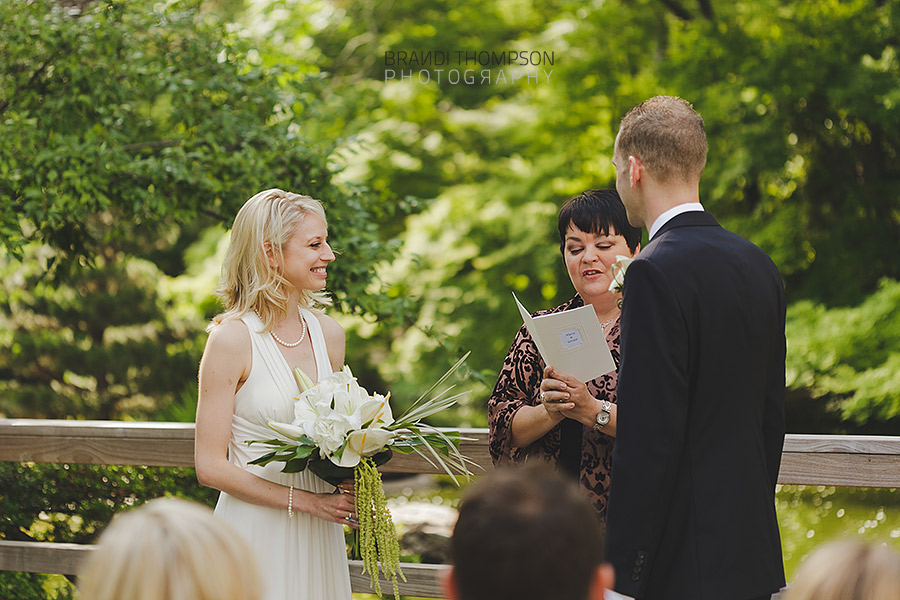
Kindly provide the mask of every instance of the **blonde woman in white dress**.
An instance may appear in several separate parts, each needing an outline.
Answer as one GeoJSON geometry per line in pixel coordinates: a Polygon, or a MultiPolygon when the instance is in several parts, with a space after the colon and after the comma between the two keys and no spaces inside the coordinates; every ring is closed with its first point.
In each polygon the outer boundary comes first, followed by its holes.
{"type": "Polygon", "coordinates": [[[292,372],[298,366],[315,382],[343,365],[346,341],[341,326],[314,306],[328,303],[323,294],[329,264],[336,258],[327,241],[327,223],[321,203],[309,197],[271,188],[250,198],[237,214],[222,271],[220,295],[226,310],[214,319],[199,371],[199,399],[196,422],[195,464],[199,483],[221,490],[215,512],[246,538],[264,571],[265,600],[351,600],[347,557],[342,525],[355,523],[352,480],[336,489],[307,470],[290,474],[281,472],[281,462],[261,467],[247,463],[265,453],[265,445],[246,445],[246,440],[274,438],[267,421],[293,421],[293,398],[300,392],[292,372]]]}

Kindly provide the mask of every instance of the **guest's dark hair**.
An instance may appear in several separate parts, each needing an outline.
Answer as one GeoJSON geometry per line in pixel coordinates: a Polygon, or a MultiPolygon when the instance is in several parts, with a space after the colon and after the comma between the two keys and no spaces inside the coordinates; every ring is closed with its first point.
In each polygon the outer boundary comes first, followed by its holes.
{"type": "Polygon", "coordinates": [[[560,242],[560,251],[564,252],[566,234],[570,224],[585,232],[597,235],[608,235],[611,229],[624,237],[630,250],[634,252],[641,240],[641,229],[634,227],[629,223],[625,208],[617,192],[611,189],[587,190],[571,199],[560,209],[558,220],[558,230],[560,242]]]}
{"type": "Polygon", "coordinates": [[[574,483],[565,480],[549,466],[532,464],[524,467],[506,467],[490,472],[471,488],[461,504],[451,543],[454,560],[453,577],[461,600],[586,600],[593,575],[603,560],[603,535],[599,521],[590,504],[574,483]]]}

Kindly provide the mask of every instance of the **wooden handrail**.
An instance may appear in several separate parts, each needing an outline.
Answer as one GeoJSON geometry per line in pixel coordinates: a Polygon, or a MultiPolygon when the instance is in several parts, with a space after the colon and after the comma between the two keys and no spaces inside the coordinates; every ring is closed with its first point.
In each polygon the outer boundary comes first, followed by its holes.
{"type": "MultiPolygon", "coordinates": [[[[0,419],[0,461],[113,465],[193,467],[194,424],[190,423],[8,419],[0,419]]],[[[785,439],[779,483],[789,484],[900,488],[900,437],[884,436],[848,436],[789,434],[785,439]]],[[[92,548],[88,545],[6,541],[0,539],[0,570],[69,574],[77,574],[80,565],[92,548]]],[[[448,566],[408,564],[402,567],[408,582],[399,584],[402,595],[443,598],[441,579],[448,566]]],[[[460,450],[485,472],[492,468],[488,447],[487,429],[447,429],[459,433],[464,438],[460,450]]],[[[394,458],[379,469],[389,473],[437,473],[441,472],[419,456],[395,454],[394,458]]],[[[369,578],[361,574],[361,563],[351,560],[351,584],[354,592],[369,592],[369,578]]]]}
{"type": "MultiPolygon", "coordinates": [[[[194,424],[189,423],[9,419],[0,419],[0,461],[26,461],[56,463],[193,467],[194,424]]],[[[788,434],[785,441],[779,483],[893,488],[900,487],[900,471],[897,467],[900,456],[900,436],[851,436],[788,434]]],[[[492,469],[486,429],[451,429],[466,438],[461,445],[462,452],[484,470],[492,469]]],[[[381,468],[382,472],[435,474],[441,472],[416,455],[397,455],[381,468]]]]}
{"type": "MultiPolygon", "coordinates": [[[[46,463],[74,463],[79,464],[193,467],[194,423],[9,419],[0,419],[0,461],[28,461],[46,463]]],[[[486,429],[445,429],[445,431],[459,432],[462,437],[461,451],[482,469],[493,468],[488,450],[486,429]]],[[[395,453],[391,461],[379,468],[384,473],[416,473],[437,474],[443,472],[415,454],[405,455],[395,453]]]]}
{"type": "MultiPolygon", "coordinates": [[[[83,563],[96,546],[85,544],[12,541],[0,540],[0,571],[10,571],[77,575],[83,563]]],[[[399,581],[401,595],[409,596],[441,598],[443,594],[440,586],[443,574],[449,569],[449,565],[409,564],[401,564],[406,581],[399,581]]],[[[356,593],[372,593],[370,586],[370,576],[362,573],[362,562],[358,560],[350,560],[351,590],[356,593]]],[[[391,590],[393,584],[387,580],[381,579],[382,590],[391,590]]]]}

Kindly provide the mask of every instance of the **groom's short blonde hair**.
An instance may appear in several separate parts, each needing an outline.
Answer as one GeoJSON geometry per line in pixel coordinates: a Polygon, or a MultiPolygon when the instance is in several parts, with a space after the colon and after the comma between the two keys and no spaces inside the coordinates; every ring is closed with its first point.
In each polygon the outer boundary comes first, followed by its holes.
{"type": "Polygon", "coordinates": [[[707,159],[707,142],[702,118],[687,101],[677,97],[665,96],[656,96],[645,101],[631,109],[622,120],[616,142],[616,155],[624,159],[631,155],[641,160],[646,170],[653,178],[662,183],[678,180],[687,183],[699,181],[707,159]]]}

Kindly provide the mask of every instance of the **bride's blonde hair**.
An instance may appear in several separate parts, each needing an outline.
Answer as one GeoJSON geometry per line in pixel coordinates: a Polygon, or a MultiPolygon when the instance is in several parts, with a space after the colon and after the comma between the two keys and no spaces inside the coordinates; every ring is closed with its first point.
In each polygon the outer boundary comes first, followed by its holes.
{"type": "MultiPolygon", "coordinates": [[[[267,253],[272,252],[278,265],[283,263],[282,249],[308,214],[318,215],[328,226],[321,202],[310,197],[273,188],[258,193],[249,199],[237,213],[231,233],[230,241],[223,264],[220,286],[216,293],[225,306],[225,311],[214,318],[208,329],[226,320],[238,318],[251,311],[256,311],[263,323],[266,331],[270,331],[277,319],[287,314],[288,284],[278,268],[271,266],[267,253]]],[[[331,300],[321,291],[301,290],[300,305],[309,308],[318,305],[331,305],[331,300]]]]}

